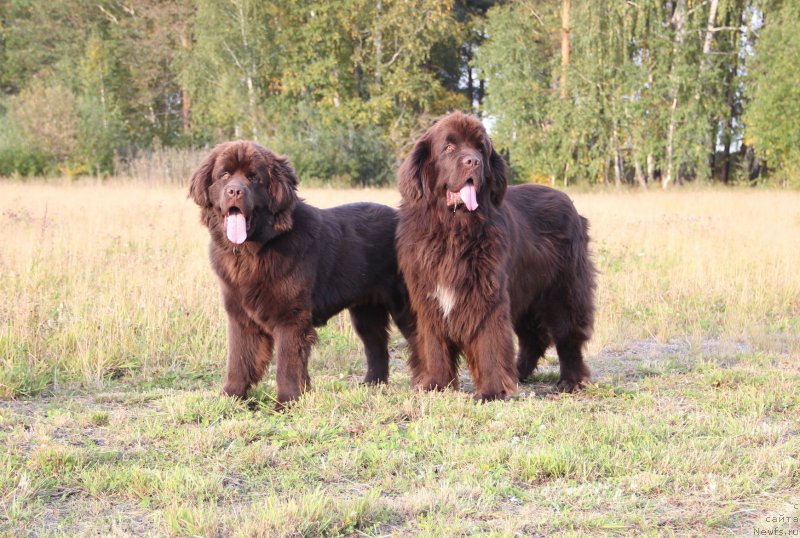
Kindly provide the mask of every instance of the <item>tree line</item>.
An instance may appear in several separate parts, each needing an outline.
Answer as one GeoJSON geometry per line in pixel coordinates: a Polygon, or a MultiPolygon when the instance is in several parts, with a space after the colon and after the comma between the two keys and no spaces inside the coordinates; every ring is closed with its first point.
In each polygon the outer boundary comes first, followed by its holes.
{"type": "Polygon", "coordinates": [[[457,109],[481,114],[498,147],[508,157],[516,181],[558,184],[629,184],[666,186],[688,182],[776,182],[798,184],[800,163],[800,3],[792,0],[514,0],[351,0],[266,2],[253,0],[59,0],[0,0],[0,175],[112,174],[121,163],[159,148],[198,148],[232,138],[252,138],[291,158],[301,177],[354,185],[388,184],[412,137],[440,114],[457,109]]]}

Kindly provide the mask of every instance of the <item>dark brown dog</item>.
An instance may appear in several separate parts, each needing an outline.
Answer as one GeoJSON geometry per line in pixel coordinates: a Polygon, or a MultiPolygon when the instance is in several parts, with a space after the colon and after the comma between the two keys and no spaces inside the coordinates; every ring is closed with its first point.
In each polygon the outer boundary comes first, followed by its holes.
{"type": "Polygon", "coordinates": [[[321,210],[303,203],[296,194],[297,179],[287,160],[250,141],[235,141],[216,146],[191,178],[190,196],[201,208],[201,220],[211,234],[210,262],[219,278],[228,318],[228,347],[227,370],[223,392],[243,398],[250,387],[261,379],[276,347],[278,406],[297,398],[310,385],[307,362],[316,334],[314,329],[345,308],[349,309],[354,328],[363,341],[367,359],[366,383],[386,382],[388,378],[388,328],[390,312],[413,351],[413,317],[407,303],[406,290],[397,270],[394,240],[398,214],[393,209],[379,204],[359,203],[321,210]]]}
{"type": "Polygon", "coordinates": [[[560,363],[559,390],[571,392],[585,385],[590,375],[581,352],[593,329],[595,270],[588,253],[588,222],[578,214],[568,196],[547,186],[527,185],[507,188],[507,167],[478,119],[456,112],[439,120],[418,141],[398,172],[398,185],[403,198],[397,235],[398,259],[417,318],[417,343],[421,357],[410,360],[415,383],[428,390],[456,386],[459,354],[464,352],[476,386],[476,398],[488,400],[508,397],[516,391],[517,381],[527,379],[550,344],[555,343],[560,363]],[[519,337],[519,351],[515,367],[513,333],[519,337]]]}

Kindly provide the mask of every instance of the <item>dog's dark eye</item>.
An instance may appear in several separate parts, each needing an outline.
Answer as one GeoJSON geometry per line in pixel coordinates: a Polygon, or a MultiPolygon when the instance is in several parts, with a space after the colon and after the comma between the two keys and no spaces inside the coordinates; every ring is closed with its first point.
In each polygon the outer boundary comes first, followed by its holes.
{"type": "Polygon", "coordinates": [[[255,173],[251,173],[247,175],[247,179],[252,182],[255,182],[256,180],[256,175],[255,173]]]}
{"type": "Polygon", "coordinates": [[[225,172],[220,175],[220,179],[225,180],[227,180],[230,176],[231,175],[227,172],[225,172]]]}
{"type": "Polygon", "coordinates": [[[446,152],[452,152],[456,149],[454,144],[448,144],[445,149],[446,152]]]}

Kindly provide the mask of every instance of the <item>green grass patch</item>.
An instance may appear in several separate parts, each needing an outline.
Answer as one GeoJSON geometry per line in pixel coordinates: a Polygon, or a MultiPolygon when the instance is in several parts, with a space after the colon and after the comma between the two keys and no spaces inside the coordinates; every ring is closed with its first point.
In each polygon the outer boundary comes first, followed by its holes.
{"type": "Polygon", "coordinates": [[[1,407],[0,438],[8,449],[0,460],[0,495],[4,501],[6,530],[22,534],[48,532],[75,535],[110,532],[213,536],[422,535],[606,534],[723,533],[752,528],[753,515],[765,514],[798,495],[800,441],[796,422],[800,401],[792,389],[800,380],[799,369],[777,371],[752,366],[779,359],[741,354],[733,367],[706,356],[684,372],[646,375],[622,385],[600,382],[577,396],[524,390],[515,401],[479,404],[462,392],[422,394],[407,387],[400,372],[389,387],[364,387],[355,379],[343,380],[320,365],[313,371],[317,386],[285,414],[219,396],[216,391],[149,388],[120,384],[116,393],[72,393],[45,401],[28,400],[1,407]],[[103,517],[110,509],[119,515],[113,521],[103,517]]]}

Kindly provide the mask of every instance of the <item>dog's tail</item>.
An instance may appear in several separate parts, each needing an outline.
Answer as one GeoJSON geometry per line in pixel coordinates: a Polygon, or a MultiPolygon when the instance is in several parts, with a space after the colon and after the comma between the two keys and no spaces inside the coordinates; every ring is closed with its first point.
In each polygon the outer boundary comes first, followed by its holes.
{"type": "Polygon", "coordinates": [[[594,320],[597,271],[592,259],[589,247],[589,223],[587,219],[579,215],[576,225],[581,227],[572,237],[577,238],[570,244],[571,267],[573,275],[573,285],[569,286],[570,299],[573,307],[571,311],[574,318],[572,322],[573,330],[580,330],[583,334],[584,339],[588,340],[592,335],[594,320]]]}

